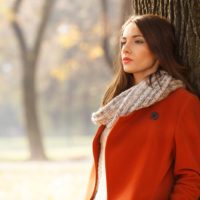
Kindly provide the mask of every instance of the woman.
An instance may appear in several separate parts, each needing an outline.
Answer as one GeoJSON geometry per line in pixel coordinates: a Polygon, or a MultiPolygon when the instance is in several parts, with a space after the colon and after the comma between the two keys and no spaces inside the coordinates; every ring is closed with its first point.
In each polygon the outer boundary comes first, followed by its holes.
{"type": "Polygon", "coordinates": [[[95,123],[100,125],[93,141],[94,164],[91,173],[86,199],[105,200],[197,200],[200,195],[200,102],[197,96],[192,93],[192,89],[189,83],[185,77],[186,71],[184,67],[178,63],[176,53],[175,38],[172,26],[167,20],[155,15],[143,15],[141,16],[133,16],[129,18],[122,28],[121,40],[120,63],[116,77],[107,90],[104,96],[101,108],[92,115],[92,119],[95,123]]]}

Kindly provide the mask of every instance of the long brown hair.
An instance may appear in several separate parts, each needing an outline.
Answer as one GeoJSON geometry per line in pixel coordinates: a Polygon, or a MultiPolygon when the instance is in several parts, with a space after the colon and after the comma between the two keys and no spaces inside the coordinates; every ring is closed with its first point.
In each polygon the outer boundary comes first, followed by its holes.
{"type": "MultiPolygon", "coordinates": [[[[130,23],[135,23],[143,35],[151,51],[156,55],[158,59],[160,64],[156,73],[157,75],[160,69],[167,71],[171,76],[175,78],[183,81],[186,87],[189,91],[194,92],[192,87],[189,82],[187,78],[187,68],[181,64],[178,55],[177,42],[176,42],[174,29],[171,23],[166,19],[157,15],[145,14],[146,15],[132,16],[126,21],[122,27],[121,34],[122,35],[125,27],[130,23]]],[[[102,101],[102,105],[106,104],[116,96],[127,89],[133,86],[133,75],[124,71],[123,69],[120,52],[121,48],[120,46],[117,58],[117,62],[115,66],[116,67],[115,72],[115,76],[105,93],[102,101]]],[[[151,80],[151,74],[148,79],[151,80]]],[[[148,82],[151,83],[151,81],[148,82]]]]}

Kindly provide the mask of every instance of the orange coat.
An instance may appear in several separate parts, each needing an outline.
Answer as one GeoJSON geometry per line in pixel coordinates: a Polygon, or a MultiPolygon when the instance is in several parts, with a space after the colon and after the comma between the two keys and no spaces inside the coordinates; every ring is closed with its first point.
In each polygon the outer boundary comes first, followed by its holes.
{"type": "MultiPolygon", "coordinates": [[[[197,200],[200,195],[200,102],[198,98],[182,88],[172,93],[165,99],[149,107],[135,111],[126,116],[120,117],[110,132],[107,139],[105,155],[107,190],[107,200],[197,200]]],[[[100,136],[105,126],[101,125],[98,130],[93,141],[93,146],[94,164],[92,169],[86,197],[86,200],[92,200],[94,195],[98,176],[97,171],[97,167],[100,148],[100,136]]]]}

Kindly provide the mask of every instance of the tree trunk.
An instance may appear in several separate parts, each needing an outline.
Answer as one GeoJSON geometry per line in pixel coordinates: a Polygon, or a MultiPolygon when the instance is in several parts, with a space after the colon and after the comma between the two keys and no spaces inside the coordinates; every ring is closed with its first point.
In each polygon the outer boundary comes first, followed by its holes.
{"type": "Polygon", "coordinates": [[[183,62],[183,64],[187,66],[189,70],[189,75],[190,80],[194,87],[197,91],[200,97],[200,4],[198,0],[139,0],[133,0],[133,8],[134,14],[145,14],[149,13],[154,14],[158,14],[167,18],[171,21],[175,28],[176,36],[178,40],[179,48],[179,54],[183,62]]]}
{"type": "Polygon", "coordinates": [[[105,56],[105,58],[107,62],[110,69],[113,70],[113,59],[110,48],[110,41],[109,43],[110,35],[109,23],[108,12],[108,4],[107,0],[101,0],[102,14],[103,31],[103,35],[102,44],[104,50],[105,56]]]}
{"type": "Polygon", "coordinates": [[[24,65],[22,85],[23,87],[23,97],[25,109],[26,125],[30,150],[30,159],[35,160],[46,160],[45,150],[44,149],[41,131],[40,130],[40,126],[38,118],[37,105],[37,97],[35,85],[35,80],[36,66],[32,65],[29,59],[29,61],[25,67],[24,65]]]}
{"type": "Polygon", "coordinates": [[[120,3],[122,3],[121,15],[121,19],[120,26],[121,27],[131,14],[132,12],[132,0],[128,0],[124,1],[124,0],[120,3]]]}
{"type": "MultiPolygon", "coordinates": [[[[105,58],[110,69],[114,72],[114,68],[113,63],[114,55],[112,52],[116,49],[118,49],[118,42],[117,44],[116,42],[117,46],[112,47],[110,44],[110,38],[112,29],[110,23],[109,24],[108,9],[108,0],[100,0],[102,9],[102,14],[103,32],[104,30],[103,34],[102,45],[104,50],[105,56],[105,58]]],[[[126,0],[121,2],[121,10],[122,12],[120,18],[119,28],[120,30],[121,26],[127,17],[131,14],[132,10],[131,4],[132,6],[132,0],[126,0]]]]}
{"type": "MultiPolygon", "coordinates": [[[[34,47],[30,50],[28,50],[27,44],[20,25],[16,19],[13,21],[11,23],[13,29],[17,39],[21,53],[21,57],[23,66],[23,72],[22,85],[23,89],[24,111],[24,115],[26,127],[30,149],[30,159],[38,160],[42,160],[47,159],[46,157],[44,148],[42,140],[42,135],[40,129],[39,121],[38,118],[37,105],[36,82],[35,84],[36,76],[36,70],[38,59],[40,53],[43,36],[48,19],[52,6],[54,0],[46,0],[44,5],[43,14],[39,27],[34,45],[34,47]]],[[[17,0],[13,7],[13,13],[17,16],[18,11],[23,0],[17,0]]]]}

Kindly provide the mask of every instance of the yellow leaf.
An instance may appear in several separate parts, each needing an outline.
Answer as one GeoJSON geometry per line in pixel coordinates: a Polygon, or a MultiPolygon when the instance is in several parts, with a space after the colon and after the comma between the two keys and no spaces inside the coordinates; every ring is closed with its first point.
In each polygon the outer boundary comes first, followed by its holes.
{"type": "Polygon", "coordinates": [[[103,56],[104,52],[104,51],[101,46],[95,46],[91,48],[90,47],[89,54],[90,59],[95,59],[103,56]]]}
{"type": "Polygon", "coordinates": [[[96,23],[92,28],[92,32],[96,35],[98,36],[102,36],[103,34],[102,24],[100,23],[96,23]]]}
{"type": "Polygon", "coordinates": [[[58,42],[60,45],[61,46],[67,49],[70,48],[76,44],[78,44],[76,43],[80,40],[81,34],[79,28],[76,26],[70,26],[69,31],[67,33],[63,33],[58,36],[58,42]]]}
{"type": "Polygon", "coordinates": [[[64,81],[66,77],[65,78],[65,74],[62,69],[56,68],[54,69],[52,69],[50,73],[50,75],[60,81],[64,81]]]}
{"type": "Polygon", "coordinates": [[[70,74],[72,71],[77,70],[77,67],[79,63],[74,59],[70,59],[68,60],[64,63],[62,65],[58,66],[50,71],[50,75],[59,81],[63,81],[67,79],[67,78],[70,74]]]}
{"type": "Polygon", "coordinates": [[[5,17],[8,21],[12,21],[16,20],[16,16],[11,9],[5,6],[0,6],[0,14],[4,15],[2,16],[5,17]]]}

